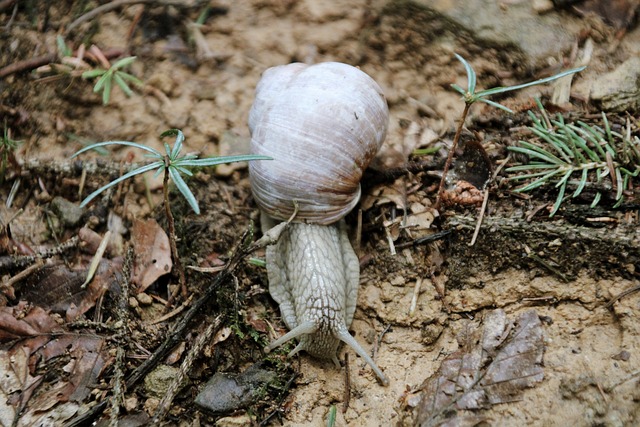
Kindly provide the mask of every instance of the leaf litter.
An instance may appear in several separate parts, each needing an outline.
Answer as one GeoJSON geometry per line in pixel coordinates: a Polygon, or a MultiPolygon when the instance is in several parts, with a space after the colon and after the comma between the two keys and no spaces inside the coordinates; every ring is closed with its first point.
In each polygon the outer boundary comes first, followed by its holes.
{"type": "Polygon", "coordinates": [[[23,301],[13,307],[0,307],[0,344],[4,345],[0,353],[0,402],[0,426],[33,425],[44,423],[44,417],[57,422],[62,421],[74,415],[78,407],[90,394],[109,359],[103,352],[104,338],[88,333],[71,333],[61,326],[57,318],[40,307],[34,307],[23,301]],[[52,369],[60,369],[60,381],[41,390],[33,396],[43,379],[52,369]]]}
{"type": "MultiPolygon", "coordinates": [[[[544,339],[542,325],[537,313],[533,310],[522,313],[514,320],[509,320],[504,310],[496,310],[485,314],[481,329],[470,323],[458,336],[459,350],[451,354],[444,360],[436,373],[429,378],[414,392],[413,397],[419,392],[421,397],[414,410],[417,426],[472,426],[487,420],[477,410],[487,409],[494,405],[519,400],[524,390],[533,386],[544,379],[543,365],[544,339]]],[[[412,400],[410,395],[407,400],[410,407],[412,400]]]]}

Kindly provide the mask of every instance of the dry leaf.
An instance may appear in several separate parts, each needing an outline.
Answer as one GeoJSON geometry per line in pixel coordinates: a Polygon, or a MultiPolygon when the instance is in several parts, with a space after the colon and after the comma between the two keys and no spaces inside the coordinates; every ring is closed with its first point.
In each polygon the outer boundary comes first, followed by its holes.
{"type": "Polygon", "coordinates": [[[0,386],[0,426],[14,426],[14,419],[18,416],[34,390],[41,383],[42,377],[40,376],[34,377],[29,374],[29,352],[27,348],[22,347],[18,347],[8,351],[0,350],[0,386]]]}
{"type": "Polygon", "coordinates": [[[86,288],[81,288],[87,274],[85,270],[72,270],[63,264],[46,266],[31,275],[16,287],[21,299],[55,313],[64,314],[67,321],[73,321],[93,307],[100,296],[117,285],[121,277],[122,259],[101,260],[96,275],[86,288]]]}
{"type": "Polygon", "coordinates": [[[132,236],[135,254],[132,282],[138,286],[138,292],[142,292],[152,284],[160,277],[170,272],[172,268],[172,263],[170,246],[168,236],[155,220],[151,219],[146,221],[136,220],[133,225],[132,236]]]}
{"type": "Polygon", "coordinates": [[[29,308],[26,302],[22,302],[14,307],[0,307],[0,342],[7,342],[15,339],[41,335],[49,333],[60,328],[58,324],[46,311],[39,307],[29,308]]]}
{"type": "Polygon", "coordinates": [[[508,320],[503,310],[497,310],[486,314],[482,328],[468,329],[458,337],[461,348],[443,361],[438,371],[421,386],[422,398],[416,409],[417,424],[423,426],[449,425],[453,426],[474,425],[484,420],[480,414],[467,411],[488,408],[494,404],[510,402],[519,398],[524,388],[531,387],[543,379],[542,361],[544,348],[542,326],[536,311],[529,311],[520,315],[514,322],[508,320]]]}

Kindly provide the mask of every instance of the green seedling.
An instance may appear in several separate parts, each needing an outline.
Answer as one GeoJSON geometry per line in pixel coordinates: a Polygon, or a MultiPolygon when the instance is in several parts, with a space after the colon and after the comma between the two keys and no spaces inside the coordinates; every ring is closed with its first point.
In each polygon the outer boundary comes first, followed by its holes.
{"type": "MultiPolygon", "coordinates": [[[[519,141],[519,146],[507,147],[510,151],[524,154],[529,157],[529,163],[508,168],[506,172],[529,172],[508,178],[515,181],[533,180],[517,189],[516,192],[526,192],[545,185],[553,184],[558,190],[558,194],[550,214],[551,218],[556,213],[564,200],[580,196],[589,182],[598,184],[608,176],[611,181],[611,187],[615,192],[616,207],[622,203],[624,189],[628,188],[631,179],[640,175],[640,139],[636,136],[631,137],[630,123],[627,123],[626,136],[612,130],[606,115],[602,113],[603,128],[579,121],[575,123],[566,123],[562,115],[557,113],[555,120],[550,118],[538,99],[539,116],[529,111],[533,125],[529,128],[537,138],[529,141],[519,141]],[[570,196],[565,196],[567,188],[576,188],[570,196]]],[[[602,193],[598,190],[590,207],[595,207],[600,201],[602,193]]]]}
{"type": "Polygon", "coordinates": [[[467,75],[467,88],[466,90],[455,84],[451,84],[451,87],[462,95],[466,105],[470,105],[476,102],[483,102],[500,109],[513,114],[512,110],[505,106],[496,102],[486,99],[487,97],[521,89],[551,82],[568,75],[583,71],[586,67],[579,67],[562,72],[549,77],[518,85],[505,87],[499,87],[483,90],[476,92],[476,83],[477,79],[475,71],[467,61],[459,55],[455,54],[456,58],[464,65],[467,75]]]}
{"type": "Polygon", "coordinates": [[[463,64],[467,75],[467,88],[465,89],[455,84],[450,85],[454,90],[462,94],[465,105],[453,142],[443,169],[443,173],[438,190],[437,201],[435,207],[438,208],[442,199],[447,174],[452,162],[453,156],[458,144],[462,130],[470,108],[475,102],[482,102],[510,113],[514,113],[511,109],[499,103],[487,99],[487,97],[546,83],[556,80],[565,76],[579,72],[587,67],[580,67],[565,71],[552,76],[531,82],[513,86],[503,87],[499,87],[477,91],[477,75],[469,63],[464,58],[455,53],[456,58],[463,64]]]}
{"type": "Polygon", "coordinates": [[[86,71],[82,74],[82,78],[87,79],[98,78],[93,90],[94,93],[102,92],[103,105],[108,104],[114,82],[127,96],[131,96],[133,92],[129,86],[129,82],[141,87],[145,84],[136,77],[126,72],[122,71],[123,68],[131,64],[136,60],[135,56],[123,58],[114,63],[108,70],[100,68],[86,71]]]}
{"type": "Polygon", "coordinates": [[[177,129],[171,129],[162,133],[159,137],[176,136],[173,148],[164,143],[165,153],[144,145],[128,141],[109,141],[89,145],[75,153],[72,158],[87,151],[110,145],[130,146],[147,152],[146,156],[156,160],[139,167],[114,180],[93,192],[82,201],[80,206],[84,207],[99,194],[127,179],[155,170],[157,176],[164,171],[163,190],[164,206],[168,224],[169,238],[174,264],[177,272],[180,288],[186,294],[184,269],[181,264],[177,248],[177,240],[175,230],[175,221],[170,208],[169,199],[168,182],[170,178],[196,214],[201,213],[197,200],[187,185],[183,176],[192,176],[191,168],[198,168],[214,166],[219,164],[243,161],[262,160],[271,160],[269,156],[257,155],[249,155],[227,156],[200,158],[194,154],[181,154],[184,138],[183,132],[177,129]]]}
{"type": "Polygon", "coordinates": [[[199,158],[194,154],[181,154],[185,135],[179,129],[171,129],[161,134],[161,138],[168,136],[177,136],[172,148],[166,143],[164,143],[166,154],[148,146],[128,141],[109,141],[92,144],[76,152],[72,157],[73,158],[87,151],[110,145],[130,146],[148,152],[147,156],[156,160],[151,163],[139,167],[114,180],[93,192],[83,200],[80,206],[83,207],[101,193],[127,179],[156,169],[155,177],[164,171],[171,179],[177,188],[187,201],[196,214],[200,213],[198,202],[186,183],[183,176],[193,176],[189,168],[197,168],[208,167],[226,163],[256,160],[271,160],[269,156],[255,155],[245,155],[199,158]]]}

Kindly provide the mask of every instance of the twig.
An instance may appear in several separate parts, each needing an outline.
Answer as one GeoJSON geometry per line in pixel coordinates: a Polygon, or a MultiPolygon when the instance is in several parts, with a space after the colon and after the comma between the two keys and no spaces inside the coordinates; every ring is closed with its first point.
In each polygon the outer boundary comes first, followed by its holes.
{"type": "Polygon", "coordinates": [[[416,279],[416,283],[414,287],[414,290],[409,310],[409,315],[411,318],[415,314],[416,306],[417,308],[417,303],[421,288],[422,282],[422,277],[421,279],[420,277],[416,279]]]}
{"type": "Polygon", "coordinates": [[[109,12],[120,7],[136,4],[156,4],[162,6],[189,7],[184,0],[115,0],[109,3],[99,6],[76,19],[67,28],[65,32],[67,34],[81,24],[92,19],[101,14],[109,12]]]}
{"type": "Polygon", "coordinates": [[[549,263],[533,252],[532,253],[531,249],[525,244],[524,249],[527,255],[527,257],[537,262],[544,267],[561,279],[563,282],[567,283],[571,280],[564,274],[557,268],[553,266],[549,263]]]}
{"type": "Polygon", "coordinates": [[[490,183],[494,181],[500,172],[506,165],[510,161],[511,154],[509,153],[502,163],[496,168],[492,175],[491,179],[485,183],[485,186],[483,202],[479,215],[478,221],[471,241],[469,246],[473,246],[475,243],[480,230],[481,225],[485,214],[489,196],[489,187],[490,183]]]}
{"type": "Polygon", "coordinates": [[[44,263],[42,259],[38,258],[34,264],[28,267],[19,273],[2,283],[2,287],[6,288],[10,288],[16,283],[25,278],[29,276],[37,270],[44,266],[44,263]]]}
{"type": "Polygon", "coordinates": [[[162,421],[170,407],[179,389],[195,360],[201,353],[204,347],[210,339],[219,329],[222,323],[222,315],[218,315],[214,320],[197,339],[181,365],[177,375],[169,386],[164,396],[160,402],[152,420],[152,425],[157,425],[162,421]]]}
{"type": "Polygon", "coordinates": [[[342,414],[346,413],[349,407],[351,394],[350,392],[351,388],[349,359],[349,355],[348,351],[345,355],[345,381],[344,396],[344,400],[342,408],[342,414]]]}
{"type": "Polygon", "coordinates": [[[35,263],[39,260],[53,257],[64,253],[69,250],[74,248],[78,245],[79,237],[75,236],[53,248],[44,251],[36,255],[18,256],[6,256],[0,257],[0,271],[12,268],[23,268],[35,263]]]}
{"type": "MultiPolygon", "coordinates": [[[[129,292],[130,286],[129,281],[134,254],[133,247],[129,247],[127,251],[122,273],[121,291],[118,300],[117,313],[118,321],[116,322],[118,335],[122,337],[126,340],[129,336],[126,332],[128,329],[129,313],[128,308],[129,292]]],[[[125,346],[117,345],[116,356],[114,367],[113,386],[113,394],[110,400],[111,413],[110,426],[114,427],[118,427],[120,408],[123,404],[125,391],[124,382],[124,373],[126,365],[125,358],[125,346]]]]}
{"type": "MultiPolygon", "coordinates": [[[[191,302],[193,298],[193,295],[190,295],[188,299],[184,301],[181,305],[170,312],[150,322],[146,323],[146,325],[153,325],[161,323],[175,316],[184,310],[191,302]]],[[[164,303],[167,304],[166,300],[164,303]]]]}
{"type": "Polygon", "coordinates": [[[430,243],[442,239],[454,231],[451,229],[447,229],[427,236],[415,239],[409,242],[400,243],[395,245],[396,249],[401,249],[412,246],[417,246],[423,244],[430,243]]]}
{"type": "MultiPolygon", "coordinates": [[[[5,26],[5,31],[9,31],[14,21],[17,14],[18,8],[18,4],[16,3],[13,8],[13,10],[10,18],[5,26]]],[[[3,10],[4,7],[7,7],[11,5],[11,4],[14,0],[6,0],[0,4],[0,10],[3,10]]]]}
{"type": "Polygon", "coordinates": [[[183,297],[187,297],[186,281],[185,276],[184,269],[181,262],[177,248],[177,238],[175,230],[175,223],[173,215],[171,211],[169,200],[169,159],[165,157],[165,162],[163,186],[163,190],[165,214],[168,220],[169,240],[175,269],[178,277],[179,287],[174,294],[169,297],[168,304],[169,305],[173,304],[174,297],[178,291],[182,291],[183,297]]]}
{"type": "Polygon", "coordinates": [[[639,370],[630,374],[630,375],[614,384],[610,386],[605,388],[605,392],[610,392],[614,390],[614,389],[628,381],[633,379],[636,377],[640,376],[640,370],[639,370]]]}
{"type": "Polygon", "coordinates": [[[631,288],[624,291],[619,294],[611,299],[605,306],[605,308],[610,309],[613,305],[613,304],[622,298],[636,292],[640,291],[640,285],[636,285],[631,288]]]}
{"type": "Polygon", "coordinates": [[[57,54],[48,54],[13,63],[4,67],[0,71],[0,78],[19,72],[29,70],[54,62],[57,58],[57,54]]]}
{"type": "Polygon", "coordinates": [[[489,197],[489,190],[488,188],[484,190],[484,196],[482,205],[479,214],[476,226],[471,240],[468,246],[472,246],[475,244],[477,237],[479,233],[486,209],[489,197]]]}
{"type": "MultiPolygon", "coordinates": [[[[39,56],[14,63],[6,66],[0,69],[0,78],[2,78],[12,74],[33,69],[56,61],[58,58],[58,54],[49,54],[47,55],[39,56]]],[[[124,51],[122,48],[114,48],[103,51],[104,56],[108,58],[114,58],[122,55],[124,51]]]]}

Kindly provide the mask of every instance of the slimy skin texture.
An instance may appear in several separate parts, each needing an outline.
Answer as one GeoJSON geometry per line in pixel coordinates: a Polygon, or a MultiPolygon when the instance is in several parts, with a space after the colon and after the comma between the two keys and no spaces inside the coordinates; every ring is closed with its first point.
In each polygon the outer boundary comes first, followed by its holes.
{"type": "MultiPolygon", "coordinates": [[[[270,294],[279,305],[285,323],[291,331],[264,348],[268,352],[294,338],[299,338],[299,344],[288,356],[303,350],[317,358],[333,360],[338,367],[337,351],[340,341],[347,343],[372,367],[382,384],[387,385],[388,380],[366,352],[348,332],[355,311],[359,281],[359,262],[349,240],[344,220],[332,225],[324,225],[300,223],[291,223],[282,231],[276,244],[267,247],[266,255],[270,294]]],[[[262,214],[263,231],[273,228],[275,221],[262,214]]]]}

